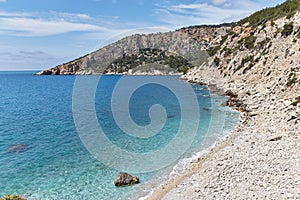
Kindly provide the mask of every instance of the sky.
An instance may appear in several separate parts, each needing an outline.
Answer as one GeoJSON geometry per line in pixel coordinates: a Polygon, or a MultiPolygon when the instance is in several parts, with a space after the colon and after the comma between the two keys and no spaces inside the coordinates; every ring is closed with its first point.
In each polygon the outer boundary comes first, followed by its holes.
{"type": "Polygon", "coordinates": [[[192,25],[215,24],[237,21],[263,8],[272,7],[285,1],[283,0],[166,0],[0,0],[0,70],[38,70],[47,69],[74,59],[96,50],[105,45],[115,41],[125,36],[137,33],[162,32],[176,29],[192,25]]]}

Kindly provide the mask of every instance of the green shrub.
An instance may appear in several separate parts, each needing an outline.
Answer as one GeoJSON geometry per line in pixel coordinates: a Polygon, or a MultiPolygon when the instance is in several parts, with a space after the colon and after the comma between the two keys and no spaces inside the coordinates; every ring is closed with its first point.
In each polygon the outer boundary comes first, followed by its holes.
{"type": "Polygon", "coordinates": [[[231,48],[224,47],[221,52],[222,54],[224,51],[224,56],[226,57],[234,52],[233,51],[231,48]]]}
{"type": "Polygon", "coordinates": [[[300,26],[295,32],[295,36],[298,38],[300,38],[300,26]]]}
{"type": "Polygon", "coordinates": [[[239,65],[238,67],[234,69],[234,73],[235,73],[243,67],[243,65],[239,65]]]}
{"type": "Polygon", "coordinates": [[[289,18],[293,16],[299,8],[300,4],[300,0],[288,0],[283,3],[272,8],[267,8],[257,12],[253,14],[248,17],[243,19],[238,22],[239,25],[249,22],[250,26],[256,27],[268,21],[273,20],[273,21],[281,17],[285,17],[289,18]]]}
{"type": "Polygon", "coordinates": [[[251,56],[247,56],[242,59],[241,65],[244,66],[246,63],[251,62],[253,61],[254,57],[252,54],[251,56]]]}
{"type": "Polygon", "coordinates": [[[232,36],[232,38],[236,37],[239,35],[231,29],[227,29],[229,30],[226,30],[227,34],[232,36]]]}
{"type": "Polygon", "coordinates": [[[244,41],[244,44],[247,49],[253,49],[254,48],[255,40],[256,42],[256,37],[253,35],[249,35],[251,36],[246,37],[244,41]]]}
{"type": "Polygon", "coordinates": [[[244,45],[244,47],[245,47],[250,50],[254,48],[256,40],[256,36],[255,36],[252,34],[247,37],[243,38],[242,39],[238,41],[239,46],[244,45]]]}
{"type": "Polygon", "coordinates": [[[215,57],[214,61],[213,61],[215,65],[219,66],[217,65],[219,65],[221,61],[220,58],[216,57],[215,57]]]}
{"type": "Polygon", "coordinates": [[[249,67],[247,67],[243,70],[243,74],[246,74],[248,70],[249,71],[255,64],[252,62],[247,66],[249,67]]]}
{"type": "Polygon", "coordinates": [[[272,19],[271,21],[271,26],[274,27],[275,25],[275,23],[272,19]]]}
{"type": "Polygon", "coordinates": [[[293,77],[295,78],[288,79],[288,81],[286,85],[288,87],[292,86],[293,85],[297,82],[297,78],[293,77]]]}
{"type": "Polygon", "coordinates": [[[268,37],[262,41],[257,43],[257,48],[261,49],[267,45],[265,44],[268,44],[269,43],[271,39],[268,37]]]}
{"type": "Polygon", "coordinates": [[[224,43],[227,39],[228,38],[228,34],[224,36],[222,36],[222,39],[220,43],[222,44],[220,45],[224,44],[224,43]]]}
{"type": "Polygon", "coordinates": [[[183,67],[178,68],[178,72],[185,74],[186,74],[189,69],[189,67],[185,66],[181,66],[183,67]]]}
{"type": "Polygon", "coordinates": [[[293,31],[293,22],[291,22],[286,24],[285,23],[283,30],[281,32],[282,35],[286,37],[290,35],[293,31]]]}
{"type": "Polygon", "coordinates": [[[221,47],[219,44],[218,46],[212,47],[207,50],[207,52],[209,55],[210,56],[214,56],[221,48],[221,47]]]}
{"type": "Polygon", "coordinates": [[[252,55],[248,56],[247,56],[243,58],[240,65],[235,69],[234,68],[234,73],[236,73],[236,72],[244,67],[246,63],[251,62],[247,68],[245,69],[244,69],[243,73],[245,73],[254,66],[255,62],[253,62],[254,58],[254,56],[252,55]]]}

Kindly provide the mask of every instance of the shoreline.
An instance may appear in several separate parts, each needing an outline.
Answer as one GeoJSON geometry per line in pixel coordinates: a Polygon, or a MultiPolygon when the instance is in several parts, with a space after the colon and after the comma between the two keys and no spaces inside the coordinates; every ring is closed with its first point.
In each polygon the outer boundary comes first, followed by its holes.
{"type": "MultiPolygon", "coordinates": [[[[290,105],[287,105],[288,108],[279,110],[274,105],[267,105],[262,112],[258,112],[260,104],[264,104],[261,99],[257,100],[257,96],[253,95],[245,95],[252,86],[242,85],[230,82],[220,77],[217,69],[211,69],[207,68],[201,68],[201,74],[205,74],[206,78],[200,75],[195,76],[195,71],[184,78],[190,82],[207,83],[211,93],[224,94],[228,89],[238,95],[237,101],[242,101],[243,111],[241,114],[241,123],[232,132],[225,136],[224,140],[219,141],[208,153],[202,156],[196,161],[191,163],[189,169],[183,174],[173,180],[163,183],[148,196],[143,199],[162,199],[212,199],[219,198],[223,199],[228,198],[232,199],[263,198],[300,198],[300,192],[296,189],[300,187],[300,175],[299,171],[300,161],[300,157],[297,150],[300,150],[300,139],[296,132],[300,130],[299,125],[295,124],[293,128],[288,129],[289,124],[282,125],[283,119],[286,119],[288,113],[285,109],[291,109],[290,105]],[[281,132],[285,130],[288,132],[281,132]]],[[[240,111],[239,107],[230,106],[240,111]]],[[[281,104],[288,104],[282,100],[281,104]]]]}
{"type": "MultiPolygon", "coordinates": [[[[164,199],[165,196],[175,188],[182,183],[190,176],[197,172],[198,168],[220,150],[224,148],[229,145],[234,136],[237,132],[237,129],[240,129],[243,124],[247,119],[243,117],[244,113],[238,110],[228,106],[233,111],[240,112],[240,123],[234,127],[234,129],[230,131],[225,135],[221,137],[217,138],[217,140],[206,149],[201,150],[200,152],[196,152],[195,154],[201,154],[198,156],[195,155],[195,158],[191,157],[187,158],[192,160],[189,164],[188,168],[185,168],[183,174],[178,174],[172,179],[167,180],[166,182],[161,184],[156,188],[155,188],[146,196],[139,198],[139,200],[151,200],[164,199]]],[[[207,85],[208,88],[211,94],[216,94],[220,96],[226,96],[224,91],[222,89],[218,89],[215,85],[210,85],[206,83],[202,82],[190,82],[186,79],[180,79],[190,83],[191,84],[207,85]]],[[[172,172],[168,175],[170,176],[172,172]]],[[[176,165],[180,163],[178,162],[176,165]]]]}
{"type": "MultiPolygon", "coordinates": [[[[186,164],[187,167],[182,170],[184,171],[178,174],[177,174],[172,177],[173,170],[167,174],[165,178],[161,178],[164,182],[157,187],[152,188],[151,192],[146,195],[139,198],[137,199],[142,200],[148,200],[148,199],[152,200],[163,199],[164,196],[179,184],[187,177],[191,175],[196,172],[194,166],[195,163],[199,164],[200,163],[205,161],[210,155],[210,154],[215,153],[215,151],[221,147],[224,147],[224,144],[233,133],[236,128],[240,126],[240,124],[239,124],[231,131],[226,135],[217,139],[217,141],[216,141],[207,148],[195,153],[192,157],[188,157],[181,160],[173,167],[173,169],[182,161],[189,160],[186,164]]],[[[151,183],[152,186],[155,183],[151,183]]]]}
{"type": "MultiPolygon", "coordinates": [[[[236,115],[233,113],[238,113],[240,117],[234,117],[237,121],[233,123],[230,129],[222,129],[222,132],[217,132],[218,134],[210,136],[209,140],[207,138],[202,141],[201,146],[202,146],[200,150],[195,152],[188,157],[185,157],[177,161],[176,165],[172,166],[168,170],[161,172],[160,176],[156,177],[156,179],[146,183],[145,184],[142,191],[143,195],[138,197],[139,200],[146,200],[154,193],[162,187],[165,189],[166,182],[168,184],[173,181],[177,183],[182,177],[186,175],[186,173],[190,174],[191,170],[190,166],[195,163],[207,156],[214,149],[224,142],[231,134],[232,136],[233,131],[242,124],[242,112],[239,111],[229,106],[224,106],[215,102],[216,105],[214,105],[215,109],[222,109],[223,112],[230,113],[236,115]],[[149,184],[151,187],[150,189],[149,184]]],[[[214,90],[207,87],[207,88],[210,92],[211,98],[215,98],[215,96],[226,98],[225,92],[221,92],[220,90],[214,90]]],[[[205,84],[193,83],[189,82],[189,84],[195,84],[199,86],[203,86],[205,84]]],[[[155,196],[153,199],[161,199],[155,196]]],[[[226,117],[229,117],[228,114],[225,114],[226,117]]],[[[186,81],[187,80],[179,79],[182,81],[186,81]]]]}

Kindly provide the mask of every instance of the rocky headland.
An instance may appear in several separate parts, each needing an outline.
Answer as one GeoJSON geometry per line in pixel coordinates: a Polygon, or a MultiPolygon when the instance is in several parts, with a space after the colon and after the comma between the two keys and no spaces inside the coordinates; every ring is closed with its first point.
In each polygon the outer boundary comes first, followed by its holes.
{"type": "Polygon", "coordinates": [[[156,75],[167,75],[182,74],[186,73],[188,69],[200,65],[207,60],[208,55],[206,51],[207,46],[216,35],[224,35],[230,24],[226,24],[223,26],[198,26],[183,28],[178,30],[163,33],[143,34],[137,34],[126,37],[112,44],[106,46],[98,50],[69,62],[37,73],[35,75],[78,75],[103,74],[156,75]]]}

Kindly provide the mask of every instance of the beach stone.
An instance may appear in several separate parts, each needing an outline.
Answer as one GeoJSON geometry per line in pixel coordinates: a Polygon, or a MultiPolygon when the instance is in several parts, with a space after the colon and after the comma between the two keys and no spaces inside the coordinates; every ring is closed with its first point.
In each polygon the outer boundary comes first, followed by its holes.
{"type": "Polygon", "coordinates": [[[28,145],[26,144],[14,144],[10,145],[7,149],[9,152],[14,153],[23,152],[27,150],[28,149],[28,145]]]}
{"type": "Polygon", "coordinates": [[[282,136],[280,136],[267,140],[270,141],[278,141],[282,139],[282,136]]]}
{"type": "Polygon", "coordinates": [[[116,178],[115,177],[114,184],[116,186],[125,186],[132,185],[138,183],[139,183],[139,178],[137,176],[133,176],[129,174],[124,172],[120,172],[116,178]]]}
{"type": "Polygon", "coordinates": [[[290,106],[292,103],[291,101],[287,100],[286,100],[283,102],[286,107],[290,106]]]}

